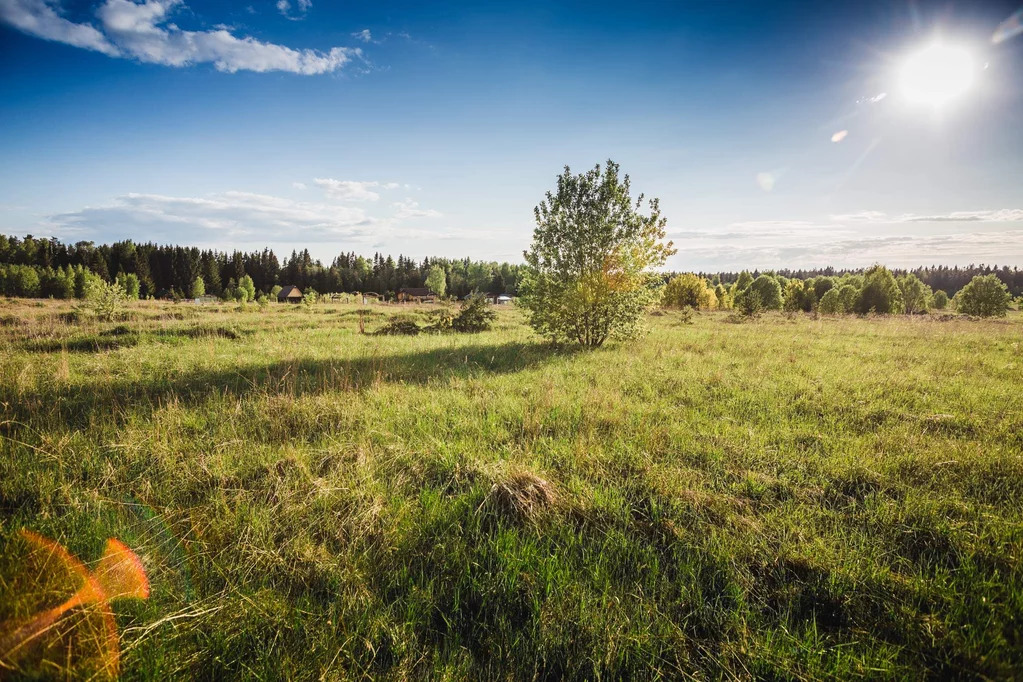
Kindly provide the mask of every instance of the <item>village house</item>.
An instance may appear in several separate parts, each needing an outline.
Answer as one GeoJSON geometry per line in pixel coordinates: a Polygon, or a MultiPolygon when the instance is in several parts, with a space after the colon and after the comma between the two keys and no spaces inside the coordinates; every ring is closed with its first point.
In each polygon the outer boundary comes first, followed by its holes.
{"type": "Polygon", "coordinates": [[[412,288],[404,288],[400,289],[397,295],[397,299],[399,303],[414,302],[420,303],[429,302],[434,302],[436,299],[436,295],[433,291],[426,287],[416,287],[412,288]]]}
{"type": "Polygon", "coordinates": [[[303,299],[303,295],[298,286],[290,285],[282,288],[278,294],[278,302],[301,303],[303,299]]]}

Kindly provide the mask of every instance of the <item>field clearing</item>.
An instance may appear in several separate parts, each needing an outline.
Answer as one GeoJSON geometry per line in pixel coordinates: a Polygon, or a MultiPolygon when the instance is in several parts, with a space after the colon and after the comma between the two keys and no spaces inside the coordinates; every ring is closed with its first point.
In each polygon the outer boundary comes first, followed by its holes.
{"type": "MultiPolygon", "coordinates": [[[[926,316],[861,319],[771,315],[747,324],[730,324],[725,314],[700,314],[687,326],[676,312],[651,315],[642,339],[589,351],[551,348],[524,326],[519,310],[501,306],[496,329],[482,334],[387,337],[358,334],[360,305],[209,307],[138,302],[126,323],[69,322],[67,303],[18,301],[0,308],[0,622],[50,605],[19,589],[20,527],[55,538],[80,557],[97,558],[107,537],[119,537],[142,556],[154,591],[149,601],[117,603],[126,679],[575,678],[1011,678],[1023,667],[1023,314],[989,322],[926,316]]],[[[369,306],[364,325],[371,332],[402,306],[369,306]]]]}

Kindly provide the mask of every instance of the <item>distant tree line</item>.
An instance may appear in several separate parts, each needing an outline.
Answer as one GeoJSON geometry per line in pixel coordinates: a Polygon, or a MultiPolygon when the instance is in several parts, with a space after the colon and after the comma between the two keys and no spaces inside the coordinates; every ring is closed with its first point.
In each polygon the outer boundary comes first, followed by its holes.
{"type": "Polygon", "coordinates": [[[687,273],[670,275],[661,292],[661,302],[665,307],[703,309],[735,309],[750,317],[764,310],[782,310],[788,312],[819,312],[825,314],[893,314],[897,313],[914,314],[944,309],[951,304],[957,311],[971,315],[992,316],[1004,315],[1009,308],[1012,298],[1009,288],[996,272],[983,273],[981,269],[950,297],[947,291],[934,289],[913,272],[893,271],[881,265],[875,265],[865,270],[848,272],[837,275],[818,275],[802,279],[772,272],[759,274],[743,271],[732,281],[726,283],[717,275],[708,278],[703,274],[687,273]]]}
{"type": "MultiPolygon", "coordinates": [[[[995,275],[1006,285],[1013,296],[1023,295],[1023,270],[1017,267],[978,265],[971,264],[965,267],[955,266],[937,266],[919,267],[911,270],[894,268],[890,270],[895,277],[911,274],[933,290],[946,292],[949,296],[953,296],[975,277],[979,275],[995,275]]],[[[817,269],[785,269],[765,271],[755,270],[749,273],[754,279],[764,274],[790,279],[806,280],[818,277],[840,278],[846,275],[864,275],[870,268],[850,269],[838,269],[830,267],[817,269]]],[[[697,274],[715,285],[719,283],[728,284],[734,283],[742,276],[742,272],[728,272],[708,273],[702,272],[697,274]]],[[[667,279],[677,273],[670,273],[667,279]]]]}
{"type": "Polygon", "coordinates": [[[271,293],[276,286],[291,285],[324,293],[375,292],[390,298],[401,288],[423,287],[431,270],[442,270],[446,294],[461,297],[475,291],[498,294],[516,292],[520,274],[518,265],[462,259],[426,258],[420,262],[400,255],[397,259],[377,253],[371,259],[351,253],[340,253],[329,266],[312,258],[308,250],[295,251],[281,263],[274,251],[232,252],[128,241],[97,245],[87,240],[68,245],[56,239],[20,238],[0,235],[0,293],[12,296],[68,298],[81,297],[89,274],[108,282],[118,281],[132,297],[190,297],[200,295],[249,300],[261,293],[271,293]]]}

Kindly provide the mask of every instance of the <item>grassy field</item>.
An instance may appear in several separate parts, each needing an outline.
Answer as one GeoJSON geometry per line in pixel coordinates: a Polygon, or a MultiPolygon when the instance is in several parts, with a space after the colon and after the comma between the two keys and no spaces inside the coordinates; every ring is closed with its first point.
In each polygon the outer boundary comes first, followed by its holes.
{"type": "MultiPolygon", "coordinates": [[[[532,335],[515,309],[502,308],[496,329],[481,335],[360,336],[357,307],[136,305],[127,323],[69,322],[60,303],[6,302],[0,310],[0,622],[54,605],[25,586],[21,527],[58,539],[82,559],[98,559],[107,537],[119,537],[142,556],[153,588],[151,599],[116,603],[126,679],[354,679],[359,678],[622,679],[1012,678],[1023,674],[1023,315],[995,321],[900,317],[867,319],[769,315],[754,323],[731,324],[723,314],[702,314],[689,326],[673,313],[651,316],[643,339],[590,352],[551,348],[532,335]]],[[[368,331],[379,328],[393,307],[377,306],[364,320],[368,331]]]]}

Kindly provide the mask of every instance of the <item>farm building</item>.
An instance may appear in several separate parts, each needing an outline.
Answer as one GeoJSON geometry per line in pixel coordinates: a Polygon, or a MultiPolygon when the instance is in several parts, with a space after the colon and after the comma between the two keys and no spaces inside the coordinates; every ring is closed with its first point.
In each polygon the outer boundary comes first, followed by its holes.
{"type": "Polygon", "coordinates": [[[297,286],[290,285],[282,288],[278,294],[278,302],[301,303],[303,299],[303,294],[297,286]]]}
{"type": "Polygon", "coordinates": [[[433,302],[437,295],[427,287],[419,287],[417,288],[403,288],[398,292],[397,297],[398,302],[402,303],[407,302],[433,302]]]}

